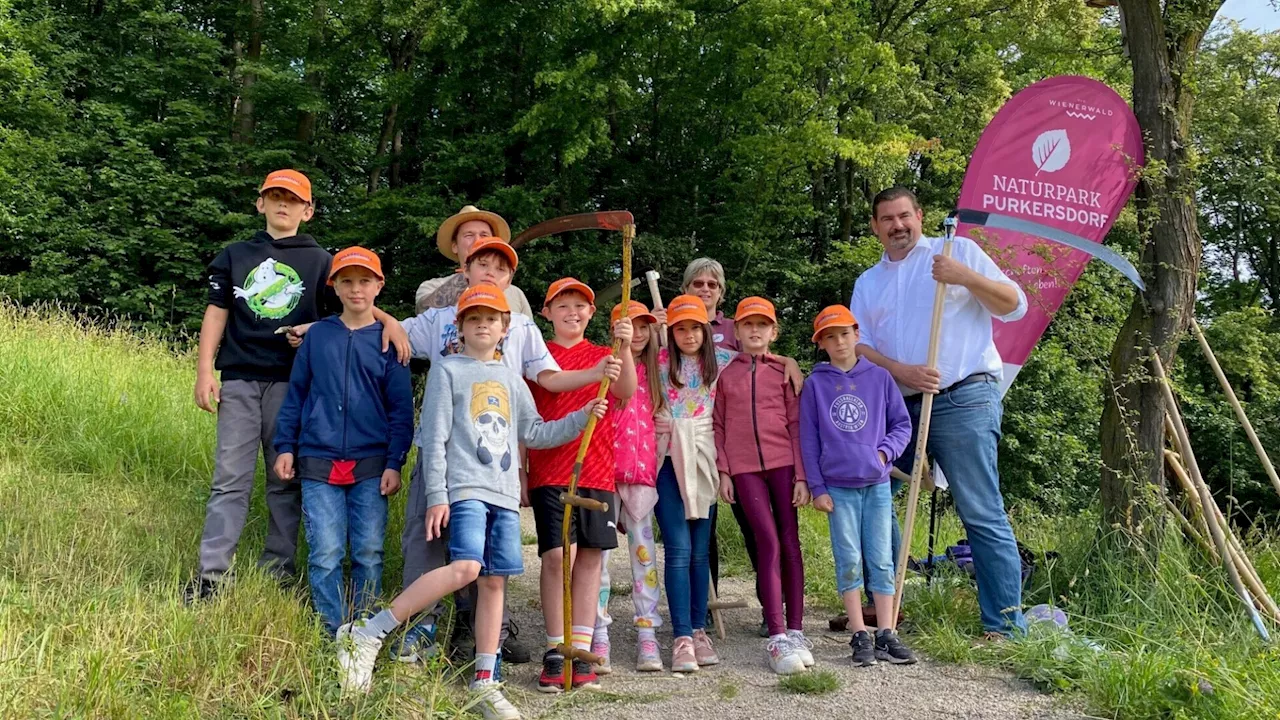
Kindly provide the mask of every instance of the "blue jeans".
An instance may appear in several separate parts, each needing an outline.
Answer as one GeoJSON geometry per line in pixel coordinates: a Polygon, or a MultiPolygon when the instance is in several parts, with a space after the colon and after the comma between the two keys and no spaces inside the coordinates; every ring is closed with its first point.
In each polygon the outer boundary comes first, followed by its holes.
{"type": "Polygon", "coordinates": [[[664,576],[673,633],[674,637],[691,636],[694,630],[705,629],[710,579],[709,551],[714,515],[708,519],[686,520],[685,506],[671,461],[666,458],[657,478],[658,501],[655,511],[664,547],[664,576]]]}
{"type": "Polygon", "coordinates": [[[302,497],[303,519],[309,548],[308,574],[313,604],[331,635],[358,612],[371,611],[380,592],[383,561],[383,545],[388,509],[387,499],[380,492],[380,476],[343,486],[310,480],[302,480],[302,497]],[[342,563],[349,543],[351,554],[351,583],[355,591],[350,605],[345,600],[342,563]]]}
{"type": "Polygon", "coordinates": [[[481,575],[492,576],[508,576],[521,574],[523,570],[521,543],[520,516],[517,511],[495,506],[476,499],[467,499],[451,503],[449,522],[449,552],[451,561],[469,560],[481,563],[481,575]]]}
{"type": "Polygon", "coordinates": [[[841,593],[865,588],[876,595],[893,596],[895,589],[891,537],[894,516],[889,482],[882,482],[863,488],[846,488],[827,486],[834,508],[829,516],[830,536],[835,563],[837,589],[841,593]]]}
{"type": "MultiPolygon", "coordinates": [[[[998,385],[992,381],[967,384],[934,399],[927,451],[946,475],[957,511],[972,549],[981,621],[985,630],[1007,633],[1027,630],[1022,611],[1021,561],[999,486],[997,454],[1003,411],[998,385]]],[[[896,466],[910,474],[917,439],[914,430],[911,441],[896,466]]],[[[907,398],[907,406],[914,428],[918,428],[921,397],[907,398]]],[[[901,542],[900,530],[895,518],[893,530],[893,557],[896,562],[901,542]]],[[[894,493],[901,483],[894,482],[894,493]]]]}

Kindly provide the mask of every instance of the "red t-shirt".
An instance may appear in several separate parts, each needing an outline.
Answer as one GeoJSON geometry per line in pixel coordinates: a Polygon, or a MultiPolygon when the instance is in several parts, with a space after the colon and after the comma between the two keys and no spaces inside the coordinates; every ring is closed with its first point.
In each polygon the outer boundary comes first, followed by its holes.
{"type": "MultiPolygon", "coordinates": [[[[614,454],[615,420],[613,408],[597,425],[585,458],[579,487],[614,492],[615,488],[615,459],[614,454]]],[[[581,439],[581,434],[571,442],[557,448],[542,450],[528,449],[529,487],[557,486],[566,487],[570,484],[574,463],[581,439]]],[[[599,385],[591,384],[570,392],[556,393],[548,391],[536,384],[531,384],[531,390],[539,414],[547,421],[560,419],[581,408],[598,394],[599,385]]],[[[563,371],[592,369],[604,358],[611,354],[611,348],[600,346],[585,340],[568,349],[554,341],[547,343],[548,349],[563,371]]]]}

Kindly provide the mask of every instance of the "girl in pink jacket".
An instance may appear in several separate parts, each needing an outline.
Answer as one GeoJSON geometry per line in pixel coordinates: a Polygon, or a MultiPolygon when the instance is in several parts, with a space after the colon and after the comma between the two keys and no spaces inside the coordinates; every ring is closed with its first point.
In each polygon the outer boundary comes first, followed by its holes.
{"type": "Polygon", "coordinates": [[[804,590],[803,564],[799,542],[797,508],[810,502],[800,451],[798,398],[785,376],[783,360],[768,354],[770,343],[778,337],[774,305],[761,297],[748,297],[737,306],[734,330],[742,350],[720,374],[713,415],[721,500],[741,504],[758,548],[757,592],[763,606],[770,637],[766,643],[766,656],[772,670],[781,675],[801,673],[814,664],[810,643],[802,633],[804,590]]]}
{"type": "MultiPolygon", "coordinates": [[[[658,609],[660,595],[653,524],[657,500],[656,479],[658,471],[654,414],[664,404],[657,367],[657,328],[655,316],[642,303],[631,301],[628,310],[634,330],[631,348],[635,361],[638,384],[635,394],[615,411],[615,482],[620,504],[618,527],[626,532],[633,579],[632,602],[638,637],[636,670],[644,672],[659,672],[664,670],[655,630],[662,624],[658,609]]],[[[608,657],[607,625],[613,621],[607,614],[608,594],[608,565],[607,558],[602,571],[601,600],[592,650],[603,658],[608,657]]],[[[621,305],[613,309],[613,322],[620,318],[621,305]]]]}

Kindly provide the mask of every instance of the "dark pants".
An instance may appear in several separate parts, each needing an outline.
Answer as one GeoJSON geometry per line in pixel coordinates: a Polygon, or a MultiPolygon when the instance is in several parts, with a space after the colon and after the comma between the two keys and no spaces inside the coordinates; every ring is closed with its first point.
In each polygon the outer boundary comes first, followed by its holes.
{"type": "Polygon", "coordinates": [[[758,551],[757,581],[756,587],[770,635],[783,634],[787,629],[802,630],[804,605],[804,582],[803,563],[799,540],[797,511],[792,502],[794,474],[792,467],[788,466],[759,473],[750,473],[734,476],[735,508],[742,508],[752,532],[743,537],[753,537],[758,551]]]}

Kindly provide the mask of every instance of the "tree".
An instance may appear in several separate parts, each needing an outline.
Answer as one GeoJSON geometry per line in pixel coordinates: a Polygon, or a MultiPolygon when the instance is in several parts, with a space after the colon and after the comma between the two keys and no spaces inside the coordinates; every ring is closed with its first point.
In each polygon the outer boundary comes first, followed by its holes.
{"type": "Polygon", "coordinates": [[[1157,549],[1162,535],[1164,510],[1158,494],[1163,492],[1165,478],[1163,454],[1166,410],[1160,387],[1147,371],[1150,353],[1154,348],[1167,368],[1192,317],[1202,243],[1196,221],[1195,174],[1191,143],[1193,100],[1192,72],[1200,44],[1222,0],[1120,0],[1124,37],[1133,68],[1133,105],[1143,132],[1147,163],[1137,191],[1140,231],[1145,235],[1141,266],[1147,289],[1136,296],[1112,350],[1101,428],[1103,466],[1101,492],[1105,522],[1120,528],[1143,547],[1157,549]]]}

